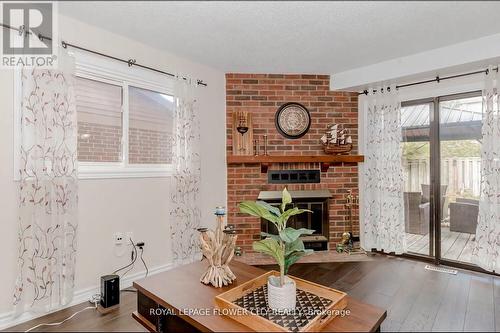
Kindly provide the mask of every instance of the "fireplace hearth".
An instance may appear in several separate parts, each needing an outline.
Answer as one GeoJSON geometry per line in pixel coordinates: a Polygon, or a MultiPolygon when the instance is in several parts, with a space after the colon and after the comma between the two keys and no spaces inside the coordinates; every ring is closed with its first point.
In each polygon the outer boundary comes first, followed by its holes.
{"type": "MultiPolygon", "coordinates": [[[[287,226],[297,229],[304,228],[315,230],[314,234],[301,237],[307,249],[322,250],[328,250],[329,232],[329,223],[328,208],[329,200],[332,196],[329,190],[314,190],[310,191],[290,191],[293,203],[292,205],[301,209],[309,209],[314,213],[307,213],[294,216],[289,219],[287,226]]],[[[281,203],[281,191],[261,191],[258,196],[258,200],[262,200],[277,206],[281,203]]],[[[278,234],[275,226],[267,220],[261,219],[261,231],[273,234],[278,234]]]]}

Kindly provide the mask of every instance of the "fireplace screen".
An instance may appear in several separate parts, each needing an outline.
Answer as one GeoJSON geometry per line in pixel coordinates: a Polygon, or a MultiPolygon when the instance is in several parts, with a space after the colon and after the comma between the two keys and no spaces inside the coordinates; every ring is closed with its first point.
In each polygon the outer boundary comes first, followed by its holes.
{"type": "MultiPolygon", "coordinates": [[[[317,250],[327,250],[328,244],[328,200],[318,201],[317,198],[314,202],[304,199],[300,201],[294,202],[294,204],[287,207],[287,209],[295,206],[301,209],[307,209],[312,211],[314,213],[305,213],[291,217],[288,221],[287,226],[297,229],[304,228],[315,230],[312,235],[305,235],[301,237],[306,248],[317,250]]],[[[278,232],[274,224],[261,218],[261,231],[276,235],[278,232]]],[[[272,205],[280,206],[280,202],[268,202],[272,205]]]]}

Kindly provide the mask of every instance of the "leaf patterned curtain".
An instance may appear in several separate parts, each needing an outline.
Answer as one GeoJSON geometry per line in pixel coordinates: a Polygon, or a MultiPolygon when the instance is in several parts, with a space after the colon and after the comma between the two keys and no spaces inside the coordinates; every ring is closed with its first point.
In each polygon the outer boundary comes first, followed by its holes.
{"type": "Polygon", "coordinates": [[[500,101],[498,93],[498,81],[499,77],[498,72],[490,66],[486,76],[485,87],[483,91],[483,113],[482,136],[481,161],[481,183],[478,222],[476,232],[476,240],[472,255],[472,262],[485,270],[491,271],[500,272],[500,143],[500,101]]]}
{"type": "Polygon", "coordinates": [[[201,172],[199,146],[200,142],[200,127],[197,114],[194,93],[195,87],[179,79],[176,90],[177,104],[174,120],[173,149],[173,167],[171,205],[171,229],[172,249],[174,262],[178,264],[191,261],[200,251],[199,247],[197,230],[200,226],[201,215],[200,210],[200,184],[201,172]]]}
{"type": "Polygon", "coordinates": [[[376,93],[369,94],[367,98],[368,105],[366,119],[366,137],[365,160],[363,167],[363,215],[361,239],[363,247],[367,250],[375,249],[389,253],[394,251],[397,255],[405,252],[406,246],[404,216],[403,191],[404,180],[402,164],[402,151],[401,144],[402,136],[400,116],[400,102],[396,89],[393,85],[390,90],[378,88],[376,93]]]}
{"type": "Polygon", "coordinates": [[[44,312],[52,310],[70,302],[73,295],[75,268],[77,221],[77,143],[76,112],[71,73],[56,70],[24,69],[21,76],[22,90],[21,113],[20,164],[18,236],[19,240],[18,271],[14,295],[15,312],[19,314],[25,311],[44,312]]]}

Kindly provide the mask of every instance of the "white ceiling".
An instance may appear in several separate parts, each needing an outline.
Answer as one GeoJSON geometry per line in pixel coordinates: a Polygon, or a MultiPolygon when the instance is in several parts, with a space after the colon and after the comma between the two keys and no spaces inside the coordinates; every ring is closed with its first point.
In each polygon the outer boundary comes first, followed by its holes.
{"type": "Polygon", "coordinates": [[[60,2],[60,13],[167,51],[219,69],[226,72],[279,73],[337,73],[356,68],[500,32],[500,2],[448,2],[406,2],[400,1],[368,2],[166,2],[82,2],[60,2]]]}

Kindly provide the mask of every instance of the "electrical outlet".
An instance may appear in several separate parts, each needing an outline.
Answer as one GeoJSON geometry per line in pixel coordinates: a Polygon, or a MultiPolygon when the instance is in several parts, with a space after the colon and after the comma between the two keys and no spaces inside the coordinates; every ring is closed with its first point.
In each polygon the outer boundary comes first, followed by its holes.
{"type": "Polygon", "coordinates": [[[123,234],[121,232],[117,232],[113,234],[114,244],[116,245],[120,245],[124,243],[124,241],[123,234]]]}
{"type": "Polygon", "coordinates": [[[133,232],[130,231],[125,233],[126,239],[125,239],[127,243],[130,243],[130,239],[132,239],[133,242],[134,240],[134,236],[133,232]]]}

